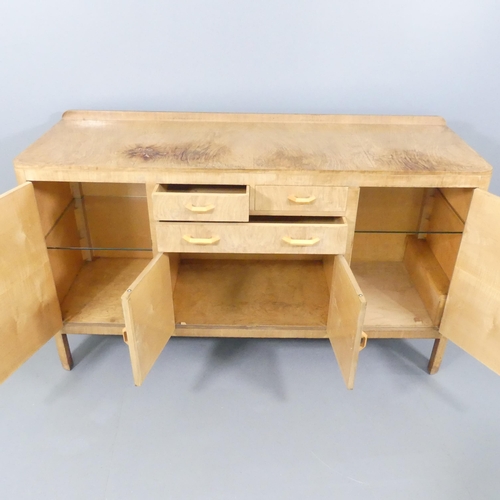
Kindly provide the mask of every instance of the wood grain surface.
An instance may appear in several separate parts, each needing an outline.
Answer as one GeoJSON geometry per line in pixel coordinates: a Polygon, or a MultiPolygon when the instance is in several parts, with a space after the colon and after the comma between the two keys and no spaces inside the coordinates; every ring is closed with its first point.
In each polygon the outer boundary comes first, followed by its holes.
{"type": "Polygon", "coordinates": [[[44,239],[43,231],[32,184],[26,183],[0,196],[0,212],[2,219],[0,226],[0,356],[0,384],[4,380],[62,328],[61,315],[54,282],[44,239]]]}
{"type": "MultiPolygon", "coordinates": [[[[464,175],[478,174],[489,179],[492,167],[446,126],[443,119],[436,117],[370,117],[314,115],[234,115],[194,113],[147,113],[72,112],[64,114],[63,119],[15,160],[17,170],[26,170],[26,176],[41,176],[48,180],[61,180],[71,172],[78,172],[79,180],[117,179],[114,173],[128,174],[127,181],[144,182],[144,177],[167,171],[183,172],[200,171],[269,173],[276,172],[303,172],[311,174],[321,172],[350,172],[368,175],[380,173],[431,176],[441,173],[464,175]]],[[[381,179],[380,185],[386,185],[387,179],[381,179]]]]}

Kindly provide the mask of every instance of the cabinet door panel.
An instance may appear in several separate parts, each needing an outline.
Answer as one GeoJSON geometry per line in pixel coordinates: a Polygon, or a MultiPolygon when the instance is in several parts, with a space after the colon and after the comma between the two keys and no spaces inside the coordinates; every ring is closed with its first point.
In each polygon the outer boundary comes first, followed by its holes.
{"type": "Polygon", "coordinates": [[[133,373],[135,385],[140,386],[166,344],[175,330],[174,314],[169,257],[165,254],[158,254],[148,265],[129,288],[122,296],[122,302],[125,320],[126,340],[129,346],[133,373]]]}
{"type": "Polygon", "coordinates": [[[33,184],[26,183],[0,196],[0,376],[1,383],[62,328],[62,321],[60,309],[34,194],[33,184]]]}
{"type": "Polygon", "coordinates": [[[478,188],[473,195],[459,251],[440,328],[440,333],[500,375],[500,198],[478,188]]]}
{"type": "Polygon", "coordinates": [[[331,271],[330,292],[330,301],[327,326],[327,332],[347,388],[352,389],[354,385],[354,381],[358,360],[362,335],[362,330],[366,309],[366,301],[344,256],[340,255],[334,257],[333,267],[331,271]]]}

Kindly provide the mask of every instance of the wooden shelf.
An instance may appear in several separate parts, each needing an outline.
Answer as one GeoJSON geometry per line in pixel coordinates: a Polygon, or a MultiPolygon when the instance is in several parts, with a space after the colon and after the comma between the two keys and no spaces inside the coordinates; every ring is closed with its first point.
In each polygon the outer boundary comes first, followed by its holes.
{"type": "Polygon", "coordinates": [[[268,336],[292,337],[297,336],[325,337],[329,300],[329,294],[322,261],[260,260],[181,260],[174,295],[174,306],[176,322],[176,335],[245,336],[253,337],[268,336]]]}
{"type": "Polygon", "coordinates": [[[415,329],[415,337],[423,336],[434,338],[436,330],[416,289],[412,283],[403,263],[399,262],[359,262],[351,264],[352,269],[357,281],[367,300],[367,306],[364,329],[370,337],[370,332],[379,332],[379,336],[393,337],[395,331],[406,331],[415,329]],[[380,334],[380,330],[385,330],[388,335],[380,334]],[[419,332],[426,329],[427,333],[419,332]]]}
{"type": "Polygon", "coordinates": [[[124,258],[96,258],[95,260],[85,263],[78,274],[61,306],[64,324],[63,331],[67,333],[113,334],[121,335],[124,324],[124,319],[121,301],[121,296],[148,264],[149,259],[124,258]]]}

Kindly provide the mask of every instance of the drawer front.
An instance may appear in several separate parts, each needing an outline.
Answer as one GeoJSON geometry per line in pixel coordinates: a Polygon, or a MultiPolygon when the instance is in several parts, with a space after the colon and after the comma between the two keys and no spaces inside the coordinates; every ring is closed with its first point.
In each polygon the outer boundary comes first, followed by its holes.
{"type": "Polygon", "coordinates": [[[344,215],[346,210],[348,189],[347,187],[303,186],[255,186],[255,210],[277,215],[284,214],[299,214],[320,215],[326,213],[332,215],[344,215]]]}
{"type": "Polygon", "coordinates": [[[162,252],[201,253],[243,253],[266,254],[345,254],[347,237],[347,224],[343,218],[337,218],[334,222],[316,223],[309,224],[303,223],[268,223],[257,222],[234,224],[213,223],[209,224],[156,222],[156,226],[158,250],[162,252]]]}
{"type": "Polygon", "coordinates": [[[202,186],[186,186],[180,189],[167,186],[158,185],[152,195],[153,207],[153,216],[155,220],[162,221],[239,221],[244,222],[249,220],[249,190],[248,186],[235,187],[223,186],[206,187],[202,186]]]}

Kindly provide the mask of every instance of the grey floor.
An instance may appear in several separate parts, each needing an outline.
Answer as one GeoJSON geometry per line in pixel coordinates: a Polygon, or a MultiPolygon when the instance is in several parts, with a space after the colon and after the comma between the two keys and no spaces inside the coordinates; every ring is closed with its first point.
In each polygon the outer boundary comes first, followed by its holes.
{"type": "Polygon", "coordinates": [[[120,338],[76,336],[70,337],[76,365],[71,373],[61,369],[54,345],[51,341],[0,387],[0,499],[149,499],[287,499],[406,499],[444,499],[463,500],[500,499],[500,378],[453,345],[449,346],[440,373],[431,377],[424,372],[432,341],[372,340],[361,354],[355,391],[345,390],[328,341],[171,339],[143,386],[133,387],[127,348],[120,338]]]}

